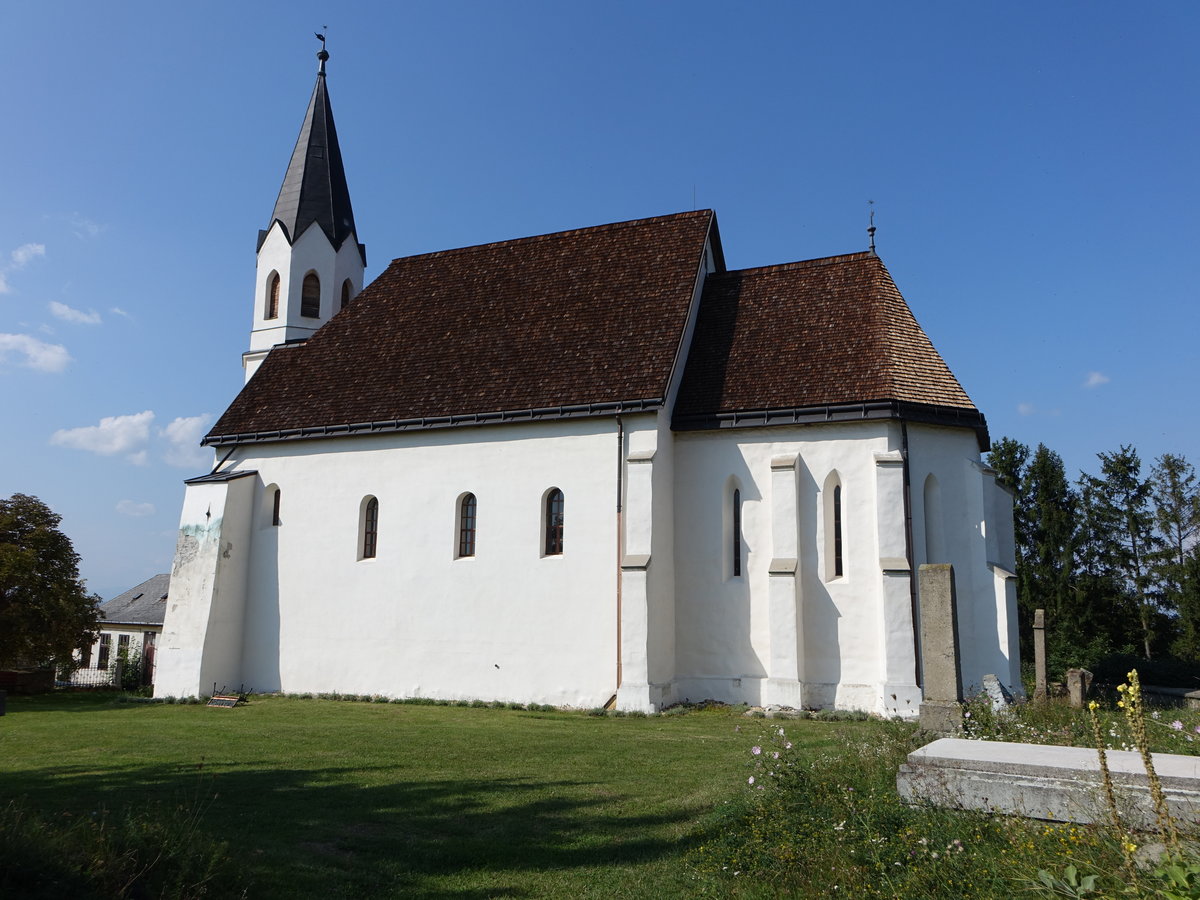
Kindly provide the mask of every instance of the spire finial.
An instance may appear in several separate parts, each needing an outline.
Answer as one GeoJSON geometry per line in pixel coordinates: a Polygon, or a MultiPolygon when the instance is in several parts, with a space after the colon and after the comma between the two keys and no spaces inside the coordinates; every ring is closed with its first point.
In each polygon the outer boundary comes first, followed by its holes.
{"type": "Polygon", "coordinates": [[[325,63],[328,59],[329,55],[325,47],[326,43],[326,39],[327,25],[323,25],[323,31],[319,33],[315,33],[316,38],[321,42],[321,49],[317,55],[319,62],[319,66],[318,75],[325,75],[325,63]]]}
{"type": "Polygon", "coordinates": [[[874,226],[874,200],[868,200],[870,210],[869,215],[869,226],[867,230],[870,242],[869,251],[872,254],[876,254],[875,239],[876,226],[874,226]]]}

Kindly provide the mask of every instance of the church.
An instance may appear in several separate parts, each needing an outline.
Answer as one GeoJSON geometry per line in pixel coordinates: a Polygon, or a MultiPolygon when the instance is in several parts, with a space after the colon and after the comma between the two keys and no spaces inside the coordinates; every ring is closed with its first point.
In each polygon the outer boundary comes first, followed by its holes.
{"type": "Polygon", "coordinates": [[[962,686],[979,686],[985,673],[1019,686],[1011,498],[980,458],[990,444],[985,420],[919,326],[875,250],[748,269],[728,268],[714,211],[698,210],[398,258],[369,286],[326,84],[324,49],[315,86],[268,227],[259,234],[245,385],[202,442],[215,451],[213,471],[187,480],[158,664],[157,695],[198,696],[218,688],[516,702],[651,712],[688,699],[915,716],[922,697],[920,564],[954,564],[962,686]]]}

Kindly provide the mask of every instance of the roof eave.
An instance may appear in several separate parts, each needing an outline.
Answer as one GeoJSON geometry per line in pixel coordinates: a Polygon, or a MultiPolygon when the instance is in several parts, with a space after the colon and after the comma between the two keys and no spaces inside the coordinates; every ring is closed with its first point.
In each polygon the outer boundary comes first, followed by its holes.
{"type": "Polygon", "coordinates": [[[675,415],[671,428],[676,431],[693,431],[793,425],[807,425],[876,420],[894,420],[944,426],[970,428],[975,432],[981,453],[990,449],[990,440],[984,415],[976,409],[943,406],[894,400],[876,400],[852,403],[832,404],[675,415]]]}
{"type": "MultiPolygon", "coordinates": [[[[663,407],[664,397],[524,409],[339,424],[219,435],[209,434],[202,441],[203,446],[224,446],[242,444],[305,440],[438,429],[610,416],[655,411],[663,407]]],[[[188,484],[202,479],[191,479],[188,484]]]]}

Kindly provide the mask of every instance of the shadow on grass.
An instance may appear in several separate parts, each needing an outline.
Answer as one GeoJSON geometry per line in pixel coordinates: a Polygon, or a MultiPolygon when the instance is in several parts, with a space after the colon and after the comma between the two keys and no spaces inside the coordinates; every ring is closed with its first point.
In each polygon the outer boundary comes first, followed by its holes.
{"type": "Polygon", "coordinates": [[[522,779],[403,780],[371,785],[372,778],[395,778],[395,769],[339,768],[272,770],[214,765],[118,767],[99,773],[88,767],[53,767],[19,773],[0,773],[0,796],[26,798],[29,805],[50,814],[90,815],[94,809],[118,810],[158,804],[202,810],[200,829],[228,843],[254,884],[249,896],[397,896],[514,897],[565,892],[571,880],[570,870],[599,869],[597,889],[603,895],[604,871],[682,855],[700,836],[686,825],[693,813],[677,808],[651,810],[596,783],[567,780],[544,782],[522,779]]]}

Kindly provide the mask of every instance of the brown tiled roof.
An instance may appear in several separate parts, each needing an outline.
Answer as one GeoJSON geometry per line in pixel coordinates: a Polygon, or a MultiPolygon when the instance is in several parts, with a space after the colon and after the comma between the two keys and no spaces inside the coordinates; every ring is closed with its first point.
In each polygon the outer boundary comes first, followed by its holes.
{"type": "Polygon", "coordinates": [[[274,349],[205,439],[212,444],[268,436],[278,432],[580,405],[660,400],[665,394],[683,332],[710,228],[715,232],[715,215],[703,210],[397,259],[352,302],[304,344],[274,349]]]}
{"type": "Polygon", "coordinates": [[[829,258],[709,275],[675,412],[676,422],[756,410],[804,408],[887,401],[965,411],[977,416],[974,405],[916,321],[879,258],[864,252],[829,258]]]}

